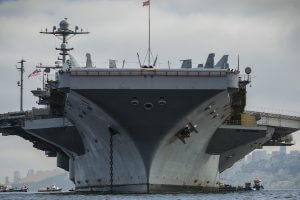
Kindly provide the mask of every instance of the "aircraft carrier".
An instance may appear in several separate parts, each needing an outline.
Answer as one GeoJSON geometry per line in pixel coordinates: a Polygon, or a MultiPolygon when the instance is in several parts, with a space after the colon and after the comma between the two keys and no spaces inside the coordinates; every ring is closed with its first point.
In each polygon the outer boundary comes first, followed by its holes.
{"type": "MultiPolygon", "coordinates": [[[[111,60],[108,67],[97,68],[92,65],[91,54],[87,54],[86,66],[79,66],[75,59],[69,52],[73,49],[68,47],[68,38],[78,34],[88,34],[76,26],[75,30],[69,30],[69,21],[65,19],[60,22],[58,28],[54,26],[52,30],[40,31],[44,34],[51,34],[62,38],[62,45],[58,48],[61,62],[52,67],[38,66],[46,73],[56,69],[55,80],[47,80],[44,86],[31,92],[38,98],[38,104],[44,107],[25,111],[21,105],[21,111],[0,114],[0,130],[4,136],[16,135],[32,142],[34,147],[43,151],[50,157],[57,157],[57,166],[69,172],[70,178],[74,183],[77,191],[112,193],[154,193],[195,191],[200,192],[218,192],[220,173],[255,149],[265,146],[292,145],[291,137],[286,136],[300,128],[298,127],[259,123],[264,116],[259,113],[245,112],[246,100],[246,87],[251,81],[251,68],[246,68],[246,75],[241,75],[239,69],[230,69],[228,62],[228,55],[223,56],[215,65],[213,53],[209,54],[207,62],[192,68],[192,60],[183,60],[180,68],[156,67],[156,63],[145,66],[141,65],[137,68],[129,67],[117,67],[115,62],[111,60]]],[[[20,71],[23,72],[24,61],[21,61],[20,71]]],[[[290,119],[286,116],[285,120],[293,120],[299,122],[298,118],[290,119]]],[[[21,93],[23,87],[21,82],[21,93]]]]}

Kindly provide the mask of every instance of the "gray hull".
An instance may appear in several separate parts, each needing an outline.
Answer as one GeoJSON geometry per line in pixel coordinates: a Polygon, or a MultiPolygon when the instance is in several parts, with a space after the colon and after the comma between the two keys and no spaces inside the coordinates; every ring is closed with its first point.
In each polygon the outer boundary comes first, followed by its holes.
{"type": "MultiPolygon", "coordinates": [[[[31,137],[31,141],[40,140],[46,143],[51,155],[51,151],[57,154],[57,165],[70,172],[70,179],[76,184],[76,191],[143,193],[195,191],[202,192],[217,191],[219,187],[219,175],[220,155],[207,152],[210,141],[216,131],[232,113],[232,92],[239,90],[238,74],[227,70],[196,70],[99,70],[81,70],[81,69],[59,74],[56,88],[51,95],[50,107],[52,113],[58,113],[62,117],[44,119],[26,120],[24,129],[31,137]]],[[[43,146],[38,147],[44,150],[43,146]]]]}
{"type": "MultiPolygon", "coordinates": [[[[117,69],[115,61],[110,60],[110,69],[101,69],[93,68],[90,54],[87,54],[87,63],[85,68],[80,68],[73,56],[67,61],[67,56],[73,48],[68,48],[66,40],[75,35],[88,33],[78,29],[70,30],[68,22],[64,19],[60,23],[60,28],[54,27],[52,31],[41,31],[41,33],[56,35],[62,39],[61,48],[55,48],[60,51],[63,67],[56,63],[55,69],[59,68],[54,81],[48,81],[43,90],[39,89],[32,91],[33,95],[39,98],[38,104],[47,106],[42,109],[32,109],[31,111],[0,114],[0,130],[5,135],[17,135],[33,143],[34,147],[46,152],[46,156],[57,157],[57,166],[70,172],[70,179],[76,184],[76,191],[92,191],[108,193],[139,193],[184,192],[192,191],[203,192],[210,192],[217,191],[219,187],[219,172],[224,170],[248,153],[256,148],[260,148],[265,144],[281,144],[285,136],[295,129],[285,129],[263,126],[256,126],[257,115],[245,115],[244,110],[246,103],[246,87],[250,82],[251,68],[246,67],[247,79],[243,80],[238,71],[229,69],[227,54],[214,66],[214,54],[210,54],[204,68],[201,64],[196,68],[192,68],[192,60],[184,60],[181,69],[161,69],[149,66],[142,66],[138,69],[117,69]],[[220,125],[236,121],[240,122],[232,126],[220,125]],[[251,122],[242,123],[246,118],[251,122]]],[[[46,66],[44,73],[48,73],[50,68],[46,66]]],[[[21,77],[21,89],[24,81],[21,77]]],[[[23,77],[23,60],[21,71],[23,77]]],[[[300,128],[296,122],[296,129],[300,128]]]]}
{"type": "Polygon", "coordinates": [[[82,138],[86,153],[80,156],[75,156],[70,165],[71,176],[75,183],[77,190],[110,191],[111,180],[115,192],[147,192],[180,190],[212,190],[218,188],[219,172],[218,173],[219,155],[210,155],[205,153],[208,143],[213,134],[223,121],[230,113],[230,109],[225,109],[229,102],[227,90],[188,90],[183,91],[149,90],[130,91],[122,90],[80,90],[70,92],[67,101],[66,116],[73,122],[82,138]],[[189,122],[197,126],[197,132],[192,133],[190,138],[185,139],[186,145],[174,134],[189,122]],[[155,105],[151,111],[143,108],[144,102],[156,102],[162,95],[168,103],[164,106],[155,105]],[[140,106],[130,106],[130,100],[133,96],[137,97],[141,101],[140,106]],[[211,109],[204,109],[214,101],[214,109],[221,117],[213,117],[211,109]],[[110,158],[111,149],[110,143],[112,129],[117,133],[112,136],[113,142],[113,159],[110,158]]]}
{"type": "MultiPolygon", "coordinates": [[[[70,179],[76,184],[76,191],[114,193],[153,193],[176,192],[210,192],[217,191],[219,187],[219,173],[229,167],[255,148],[260,148],[264,145],[274,142],[297,129],[298,124],[294,123],[296,127],[290,128],[277,127],[277,122],[270,126],[257,125],[253,115],[243,119],[254,119],[254,123],[244,122],[245,124],[230,125],[234,120],[237,114],[243,112],[244,100],[244,90],[238,87],[238,74],[227,71],[162,71],[124,70],[115,71],[103,70],[75,70],[70,72],[59,74],[57,89],[51,94],[50,105],[51,110],[45,109],[35,114],[34,110],[27,112],[8,113],[1,116],[1,130],[7,135],[18,135],[29,141],[33,142],[35,148],[45,151],[48,156],[57,156],[57,166],[70,172],[70,179]]],[[[290,127],[291,121],[285,122],[290,127]]]]}

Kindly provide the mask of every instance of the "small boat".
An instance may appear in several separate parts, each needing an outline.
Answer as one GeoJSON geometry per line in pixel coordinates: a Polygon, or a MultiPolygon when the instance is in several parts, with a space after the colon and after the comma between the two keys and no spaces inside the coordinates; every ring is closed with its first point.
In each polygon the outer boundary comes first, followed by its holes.
{"type": "Polygon", "coordinates": [[[245,190],[248,191],[258,191],[264,189],[263,185],[261,183],[262,181],[258,179],[256,179],[253,181],[254,183],[253,187],[252,187],[250,182],[245,183],[245,190]]]}
{"type": "Polygon", "coordinates": [[[40,192],[61,192],[62,190],[62,188],[60,188],[54,185],[50,186],[52,187],[41,188],[37,191],[40,192]]]}
{"type": "Polygon", "coordinates": [[[265,188],[263,186],[261,183],[262,181],[258,179],[255,179],[254,182],[253,190],[258,191],[265,188]]]}
{"type": "Polygon", "coordinates": [[[26,192],[28,191],[28,187],[25,185],[23,185],[20,189],[16,188],[11,187],[13,186],[8,185],[6,186],[4,186],[0,187],[0,192],[26,192]]]}

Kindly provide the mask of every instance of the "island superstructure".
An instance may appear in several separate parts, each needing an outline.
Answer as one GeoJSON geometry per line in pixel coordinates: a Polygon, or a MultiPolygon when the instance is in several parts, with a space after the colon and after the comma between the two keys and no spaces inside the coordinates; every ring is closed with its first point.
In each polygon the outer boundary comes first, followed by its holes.
{"type": "Polygon", "coordinates": [[[258,124],[262,117],[256,113],[245,112],[246,100],[246,88],[250,81],[251,68],[247,68],[245,79],[238,70],[230,69],[227,55],[223,56],[217,64],[214,63],[214,54],[210,54],[205,64],[199,64],[197,68],[192,68],[192,60],[184,60],[180,69],[160,68],[153,66],[141,66],[137,68],[117,68],[113,61],[108,68],[95,68],[92,63],[90,54],[87,54],[87,66],[79,66],[74,57],[68,53],[73,49],[67,47],[68,36],[87,33],[76,27],[74,31],[69,29],[69,22],[65,19],[60,22],[59,28],[53,27],[52,31],[42,31],[41,33],[52,34],[63,38],[60,50],[62,66],[51,67],[57,69],[55,80],[48,80],[44,88],[31,91],[39,99],[38,103],[46,108],[2,114],[0,118],[0,131],[5,135],[17,135],[32,142],[34,147],[46,152],[46,156],[57,157],[57,166],[70,172],[70,178],[76,186],[76,191],[84,191],[140,193],[203,191],[218,191],[220,173],[250,152],[265,145],[292,145],[291,140],[286,136],[300,128],[258,124]]]}

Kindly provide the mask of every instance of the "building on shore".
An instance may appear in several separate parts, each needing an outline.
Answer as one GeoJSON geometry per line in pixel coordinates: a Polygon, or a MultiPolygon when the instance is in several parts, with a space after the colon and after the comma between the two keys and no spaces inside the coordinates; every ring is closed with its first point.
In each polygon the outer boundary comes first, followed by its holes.
{"type": "Polygon", "coordinates": [[[5,178],[5,185],[9,185],[10,184],[9,179],[9,177],[7,175],[5,178]]]}

